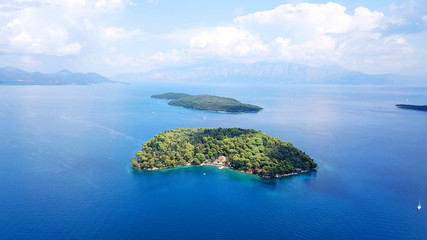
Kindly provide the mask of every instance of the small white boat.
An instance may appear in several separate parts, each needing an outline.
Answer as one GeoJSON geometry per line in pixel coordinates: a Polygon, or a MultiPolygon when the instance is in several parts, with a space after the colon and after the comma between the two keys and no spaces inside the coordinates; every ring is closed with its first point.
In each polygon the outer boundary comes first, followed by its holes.
{"type": "Polygon", "coordinates": [[[203,175],[206,175],[206,173],[203,173],[203,175]]]}
{"type": "Polygon", "coordinates": [[[420,201],[417,207],[418,210],[421,210],[422,207],[420,201]]]}

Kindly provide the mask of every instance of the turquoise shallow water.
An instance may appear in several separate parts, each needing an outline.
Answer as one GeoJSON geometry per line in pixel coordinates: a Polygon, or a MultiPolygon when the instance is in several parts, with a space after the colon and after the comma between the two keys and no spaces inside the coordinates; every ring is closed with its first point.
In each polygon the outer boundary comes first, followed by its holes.
{"type": "Polygon", "coordinates": [[[395,103],[427,104],[427,88],[404,87],[251,85],[164,84],[147,83],[128,85],[54,86],[0,86],[0,239],[232,239],[427,239],[427,213],[416,209],[419,199],[427,201],[427,140],[427,113],[394,108],[395,103]],[[253,128],[292,142],[319,163],[319,171],[276,180],[267,180],[225,169],[221,170],[211,167],[194,167],[152,172],[133,171],[128,160],[141,147],[141,143],[160,131],[182,127],[221,127],[253,128]],[[170,91],[179,91],[196,94],[203,93],[234,97],[242,101],[262,106],[266,109],[256,114],[226,114],[192,110],[169,106],[165,100],[151,99],[150,95],[170,91]]]}

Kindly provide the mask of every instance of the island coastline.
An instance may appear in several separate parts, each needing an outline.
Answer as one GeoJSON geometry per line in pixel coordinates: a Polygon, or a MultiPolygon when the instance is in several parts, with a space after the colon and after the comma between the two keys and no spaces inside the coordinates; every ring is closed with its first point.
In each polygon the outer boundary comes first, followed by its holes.
{"type": "Polygon", "coordinates": [[[268,176],[261,176],[248,172],[247,172],[240,170],[235,169],[228,165],[220,165],[213,163],[209,162],[205,162],[198,165],[193,165],[189,164],[181,166],[170,168],[167,167],[157,168],[144,169],[132,167],[132,169],[140,171],[154,171],[171,170],[183,168],[195,167],[200,166],[205,166],[214,167],[220,170],[227,169],[237,172],[266,179],[275,178],[279,178],[286,177],[295,176],[306,173],[313,172],[318,170],[318,167],[308,170],[302,170],[298,172],[288,173],[286,174],[276,175],[272,177],[268,176]]]}

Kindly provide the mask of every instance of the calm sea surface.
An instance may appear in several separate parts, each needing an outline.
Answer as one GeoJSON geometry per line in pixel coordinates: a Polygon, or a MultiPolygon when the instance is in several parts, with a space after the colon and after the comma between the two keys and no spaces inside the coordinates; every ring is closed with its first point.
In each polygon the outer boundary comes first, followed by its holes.
{"type": "Polygon", "coordinates": [[[238,85],[169,84],[146,83],[127,85],[56,86],[0,86],[0,239],[427,239],[427,112],[396,109],[395,103],[427,104],[427,88],[404,87],[340,86],[238,85]],[[253,128],[291,142],[320,163],[317,172],[275,180],[266,181],[250,175],[208,167],[191,167],[155,172],[143,172],[132,170],[129,160],[141,147],[141,143],[151,138],[158,132],[183,127],[230,127],[253,128]],[[195,94],[205,93],[233,97],[245,102],[262,106],[266,109],[256,114],[234,114],[214,113],[169,106],[165,100],[151,99],[150,95],[170,91],[178,91],[195,94]],[[419,212],[416,207],[420,198],[425,207],[419,212]]]}

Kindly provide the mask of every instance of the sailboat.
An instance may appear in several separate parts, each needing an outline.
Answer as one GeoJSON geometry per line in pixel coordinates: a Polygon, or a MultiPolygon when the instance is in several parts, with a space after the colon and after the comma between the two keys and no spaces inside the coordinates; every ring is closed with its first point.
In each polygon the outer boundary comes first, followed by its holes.
{"type": "Polygon", "coordinates": [[[422,206],[421,208],[421,201],[419,201],[419,203],[417,207],[418,210],[421,210],[422,206]]]}

